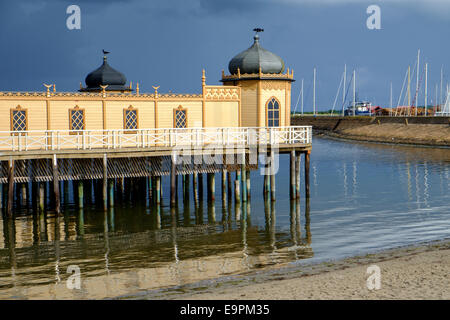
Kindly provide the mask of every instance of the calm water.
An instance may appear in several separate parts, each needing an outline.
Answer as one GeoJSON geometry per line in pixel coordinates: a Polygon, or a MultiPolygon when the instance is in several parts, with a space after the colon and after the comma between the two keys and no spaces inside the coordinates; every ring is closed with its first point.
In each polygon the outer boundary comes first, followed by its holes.
{"type": "MultiPolygon", "coordinates": [[[[281,154],[280,171],[277,176],[277,201],[272,205],[262,199],[263,178],[256,171],[252,173],[251,204],[236,209],[232,201],[223,206],[220,194],[220,175],[216,179],[216,204],[214,208],[203,202],[200,210],[195,210],[192,195],[190,201],[184,201],[180,191],[177,211],[168,209],[169,181],[163,178],[164,203],[161,209],[149,208],[143,187],[121,201],[117,200],[115,208],[105,213],[93,204],[80,211],[74,206],[72,194],[66,195],[64,214],[57,218],[52,212],[34,214],[23,207],[14,220],[4,219],[0,220],[0,299],[15,298],[102,298],[134,293],[144,289],[157,289],[272,266],[340,258],[425,241],[450,238],[450,149],[421,148],[344,142],[314,138],[311,162],[311,198],[309,203],[289,201],[289,157],[281,154]],[[68,290],[66,284],[68,266],[78,266],[81,273],[81,290],[68,290]]],[[[88,201],[95,197],[88,194],[88,201]]]]}

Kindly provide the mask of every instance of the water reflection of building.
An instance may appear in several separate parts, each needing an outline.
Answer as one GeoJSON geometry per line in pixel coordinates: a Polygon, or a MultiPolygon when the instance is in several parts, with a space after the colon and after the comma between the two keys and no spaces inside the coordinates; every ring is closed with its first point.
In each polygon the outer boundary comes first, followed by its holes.
{"type": "MultiPolygon", "coordinates": [[[[20,248],[15,245],[14,236],[19,231],[11,219],[5,220],[2,229],[9,228],[8,239],[4,239],[7,249],[1,251],[0,273],[10,274],[3,279],[12,283],[20,279],[15,274],[16,266],[25,271],[33,269],[37,262],[41,266],[33,272],[33,277],[39,278],[42,285],[33,285],[26,289],[26,298],[96,298],[117,296],[134,290],[149,289],[184,284],[282,263],[312,256],[309,222],[309,201],[305,208],[304,222],[302,219],[300,203],[295,201],[291,203],[291,225],[288,232],[276,227],[276,215],[275,204],[268,201],[266,205],[266,228],[261,230],[251,224],[251,205],[241,207],[240,220],[234,219],[236,211],[231,204],[222,211],[221,221],[208,224],[181,226],[175,210],[171,211],[172,227],[128,234],[114,234],[114,210],[104,213],[102,234],[83,234],[85,214],[81,211],[75,219],[49,216],[45,217],[46,228],[42,229],[39,215],[32,218],[31,229],[26,236],[36,241],[26,242],[20,248]],[[65,286],[67,264],[75,260],[83,272],[83,290],[77,293],[68,290],[65,286]],[[48,242],[40,235],[44,229],[47,236],[48,242]],[[76,235],[76,240],[70,236],[73,231],[76,235]],[[40,252],[37,257],[33,253],[40,252]]],[[[7,297],[12,292],[1,290],[0,297],[7,297]]]]}

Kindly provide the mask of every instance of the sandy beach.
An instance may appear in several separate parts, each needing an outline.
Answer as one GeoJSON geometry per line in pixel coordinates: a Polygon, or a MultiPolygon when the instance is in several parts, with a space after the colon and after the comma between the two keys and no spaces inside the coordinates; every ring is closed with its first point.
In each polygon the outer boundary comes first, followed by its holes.
{"type": "Polygon", "coordinates": [[[192,287],[170,293],[161,298],[205,300],[210,299],[232,300],[271,299],[290,299],[294,300],[311,299],[450,299],[450,242],[439,242],[420,246],[403,248],[381,252],[376,254],[307,266],[300,266],[282,271],[241,276],[207,287],[192,287]],[[366,269],[372,265],[377,265],[381,272],[381,288],[377,290],[369,290],[367,286],[367,280],[369,276],[366,269]]]}

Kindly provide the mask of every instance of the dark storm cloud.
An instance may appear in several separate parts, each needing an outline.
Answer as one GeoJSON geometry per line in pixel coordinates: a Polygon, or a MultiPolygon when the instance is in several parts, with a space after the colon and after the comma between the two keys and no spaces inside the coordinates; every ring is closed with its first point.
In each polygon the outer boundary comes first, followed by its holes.
{"type": "MultiPolygon", "coordinates": [[[[399,93],[405,70],[409,64],[413,65],[417,49],[421,46],[424,57],[430,64],[430,87],[438,80],[441,64],[449,64],[448,55],[450,45],[445,40],[445,31],[450,29],[449,19],[438,19],[429,13],[422,13],[396,0],[396,6],[382,5],[382,31],[368,31],[365,25],[367,1],[344,1],[345,5],[319,6],[320,0],[170,0],[130,0],[103,1],[99,0],[21,0],[17,1],[0,1],[0,38],[2,42],[0,53],[0,90],[43,90],[42,82],[56,83],[57,90],[74,91],[88,73],[100,65],[102,60],[102,48],[111,51],[109,59],[112,66],[121,71],[134,83],[139,80],[142,90],[152,91],[151,85],[161,85],[161,91],[198,92],[201,87],[201,69],[206,68],[208,84],[215,84],[231,58],[251,45],[254,27],[262,27],[266,30],[261,36],[261,46],[280,55],[289,67],[294,68],[297,81],[305,77],[305,89],[310,87],[313,66],[318,66],[318,102],[321,107],[332,105],[344,63],[351,69],[358,68],[359,96],[386,103],[388,99],[389,82],[393,81],[395,95],[399,93]],[[71,4],[79,4],[82,15],[82,29],[70,31],[66,27],[66,7],[71,4]]],[[[292,101],[297,101],[299,81],[294,84],[292,101]]],[[[332,0],[323,0],[322,3],[337,3],[332,0]]],[[[310,101],[304,104],[310,108],[310,101]]]]}

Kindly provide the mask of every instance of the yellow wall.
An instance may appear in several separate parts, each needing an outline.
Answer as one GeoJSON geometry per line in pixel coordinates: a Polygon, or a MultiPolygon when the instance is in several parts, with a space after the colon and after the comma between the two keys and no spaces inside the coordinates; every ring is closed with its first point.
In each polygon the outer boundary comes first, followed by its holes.
{"type": "Polygon", "coordinates": [[[10,110],[16,108],[19,104],[23,109],[27,109],[28,113],[28,130],[46,130],[47,123],[46,120],[46,101],[16,100],[0,100],[0,131],[10,131],[11,127],[11,115],[10,110]]]}
{"type": "Polygon", "coordinates": [[[239,102],[235,101],[206,101],[206,127],[239,127],[238,118],[238,114],[239,102]]]}
{"type": "Polygon", "coordinates": [[[257,120],[257,81],[242,81],[241,86],[241,125],[244,127],[258,127],[257,120]]]}

